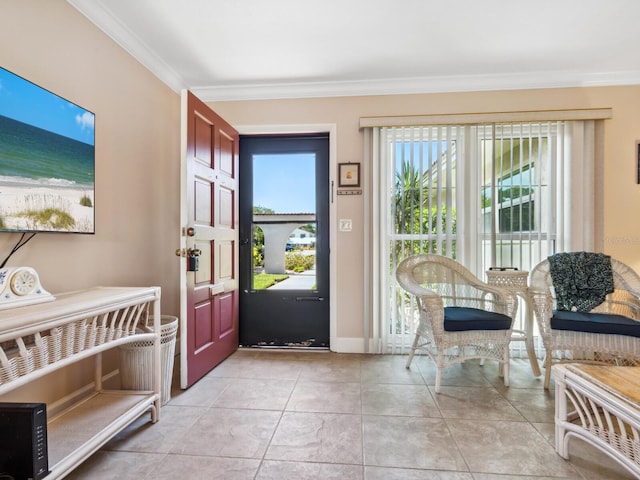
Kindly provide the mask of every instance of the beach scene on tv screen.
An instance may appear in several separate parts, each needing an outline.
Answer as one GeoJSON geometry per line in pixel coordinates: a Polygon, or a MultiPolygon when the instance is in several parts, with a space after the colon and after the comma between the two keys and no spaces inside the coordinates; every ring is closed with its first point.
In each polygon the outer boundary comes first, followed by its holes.
{"type": "Polygon", "coordinates": [[[95,114],[7,70],[0,68],[0,231],[52,231],[86,233],[95,233],[94,201],[95,181],[95,135],[94,130],[95,114]]]}

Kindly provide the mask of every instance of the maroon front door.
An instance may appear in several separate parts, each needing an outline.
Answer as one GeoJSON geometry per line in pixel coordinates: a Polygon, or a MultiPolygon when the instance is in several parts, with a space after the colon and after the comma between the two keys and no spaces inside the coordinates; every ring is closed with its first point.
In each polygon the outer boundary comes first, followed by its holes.
{"type": "Polygon", "coordinates": [[[238,348],[238,193],[238,171],[239,137],[238,132],[190,92],[187,92],[186,125],[186,186],[187,225],[183,225],[183,234],[186,238],[187,271],[186,276],[186,304],[187,314],[186,331],[180,334],[186,336],[186,373],[183,367],[181,384],[183,388],[190,386],[207,373],[238,348]]]}

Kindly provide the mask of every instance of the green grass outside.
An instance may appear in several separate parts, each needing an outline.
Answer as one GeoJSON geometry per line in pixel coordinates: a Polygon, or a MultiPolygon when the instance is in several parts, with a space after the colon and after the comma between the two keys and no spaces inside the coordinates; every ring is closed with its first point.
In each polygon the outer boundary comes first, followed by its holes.
{"type": "Polygon", "coordinates": [[[253,284],[253,289],[258,290],[266,289],[274,285],[278,282],[282,281],[290,277],[285,274],[270,274],[263,273],[254,275],[253,284]]]}

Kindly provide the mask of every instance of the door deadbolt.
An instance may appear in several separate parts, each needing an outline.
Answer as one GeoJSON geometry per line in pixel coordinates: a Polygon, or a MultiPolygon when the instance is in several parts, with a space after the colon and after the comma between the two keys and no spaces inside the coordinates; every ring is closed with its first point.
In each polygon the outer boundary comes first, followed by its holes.
{"type": "Polygon", "coordinates": [[[193,227],[190,227],[186,228],[186,235],[189,237],[194,237],[195,235],[195,228],[193,227]]]}
{"type": "Polygon", "coordinates": [[[199,270],[199,257],[201,253],[201,249],[193,249],[189,248],[187,251],[187,271],[191,271],[195,272],[199,270]]]}

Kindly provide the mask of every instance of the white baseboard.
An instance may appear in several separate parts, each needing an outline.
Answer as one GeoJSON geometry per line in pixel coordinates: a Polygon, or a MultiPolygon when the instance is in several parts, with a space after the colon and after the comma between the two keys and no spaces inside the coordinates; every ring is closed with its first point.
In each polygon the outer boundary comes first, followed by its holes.
{"type": "Polygon", "coordinates": [[[330,339],[330,350],[334,352],[341,353],[365,353],[365,340],[360,337],[334,337],[330,339]]]}

